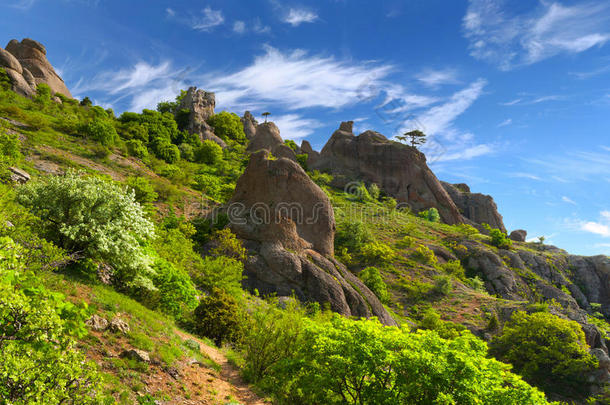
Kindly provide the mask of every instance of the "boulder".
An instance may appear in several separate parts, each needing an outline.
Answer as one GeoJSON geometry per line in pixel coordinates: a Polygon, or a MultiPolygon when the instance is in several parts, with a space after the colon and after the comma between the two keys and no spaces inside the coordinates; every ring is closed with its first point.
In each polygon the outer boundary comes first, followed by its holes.
{"type": "Polygon", "coordinates": [[[11,90],[18,94],[23,95],[21,96],[31,97],[36,94],[35,86],[31,86],[26,80],[23,75],[14,70],[8,68],[4,68],[8,76],[11,81],[11,90]]]}
{"type": "Polygon", "coordinates": [[[527,237],[527,232],[526,230],[518,229],[519,230],[514,230],[510,233],[509,238],[510,239],[514,241],[521,242],[525,242],[527,237]]]}
{"type": "Polygon", "coordinates": [[[258,122],[250,112],[251,111],[246,111],[241,119],[244,131],[245,134],[248,139],[252,139],[255,135],[256,131],[256,127],[258,126],[258,122]]]}
{"type": "Polygon", "coordinates": [[[10,173],[10,178],[14,183],[23,184],[27,182],[31,179],[30,175],[26,172],[25,171],[15,167],[9,167],[8,169],[10,173]]]}
{"type": "Polygon", "coordinates": [[[208,140],[212,140],[224,148],[227,146],[223,140],[214,134],[212,127],[205,121],[214,114],[215,104],[215,93],[209,92],[194,87],[190,87],[181,101],[178,110],[189,110],[190,114],[186,129],[189,133],[199,135],[200,141],[208,140]]]}
{"type": "Polygon", "coordinates": [[[86,321],[86,325],[91,329],[94,331],[101,331],[105,330],[108,326],[109,324],[108,320],[96,314],[94,314],[86,321]]]}
{"type": "Polygon", "coordinates": [[[414,211],[421,211],[434,207],[438,209],[442,220],[446,223],[454,224],[463,222],[458,209],[439,181],[427,165],[425,155],[413,147],[391,141],[381,134],[373,131],[367,131],[357,136],[352,133],[353,122],[342,122],[340,127],[332,136],[322,150],[319,159],[309,168],[331,173],[334,177],[334,185],[344,187],[353,181],[363,181],[368,184],[375,183],[386,193],[403,203],[408,203],[414,211]]]}
{"type": "Polygon", "coordinates": [[[125,350],[121,353],[121,357],[127,358],[133,360],[137,360],[137,361],[149,363],[150,361],[150,357],[148,353],[148,352],[142,350],[136,349],[128,349],[126,350],[125,350]]]}
{"type": "Polygon", "coordinates": [[[67,97],[73,98],[61,77],[55,71],[53,67],[48,60],[46,56],[46,50],[44,46],[36,41],[26,38],[20,42],[14,39],[9,42],[6,47],[6,51],[10,52],[19,62],[23,69],[27,69],[29,73],[33,76],[36,85],[43,83],[47,84],[54,93],[60,93],[67,97]]]}
{"type": "Polygon", "coordinates": [[[251,139],[247,149],[248,152],[256,152],[262,150],[268,150],[275,158],[287,158],[296,162],[296,155],[292,149],[286,145],[281,137],[279,128],[272,122],[265,122],[257,126],[255,136],[251,139]]]}
{"type": "Polygon", "coordinates": [[[471,193],[468,185],[462,183],[454,185],[446,182],[441,183],[463,216],[477,224],[481,224],[485,223],[489,225],[493,228],[497,228],[504,232],[506,232],[502,217],[497,210],[497,206],[491,196],[478,193],[471,193]]]}
{"type": "MultiPolygon", "coordinates": [[[[329,304],[331,309],[346,316],[368,317],[375,316],[383,323],[391,325],[395,323],[376,296],[355,276],[333,258],[335,225],[333,210],[329,199],[296,162],[288,158],[270,159],[268,150],[264,148],[251,155],[249,163],[244,173],[237,182],[235,192],[228,206],[230,226],[237,236],[245,240],[249,253],[244,272],[244,287],[257,290],[262,294],[276,293],[279,297],[293,295],[302,301],[329,304]]],[[[272,138],[276,133],[274,123],[259,124],[269,133],[264,136],[272,138]]]]}
{"type": "Polygon", "coordinates": [[[127,322],[126,322],[117,316],[118,317],[115,317],[111,320],[108,328],[113,332],[119,332],[125,334],[129,333],[130,332],[130,328],[127,322]]]}
{"type": "Polygon", "coordinates": [[[15,71],[22,76],[23,73],[23,69],[21,65],[17,59],[9,52],[1,48],[0,49],[0,66],[6,69],[10,69],[15,71]]]}

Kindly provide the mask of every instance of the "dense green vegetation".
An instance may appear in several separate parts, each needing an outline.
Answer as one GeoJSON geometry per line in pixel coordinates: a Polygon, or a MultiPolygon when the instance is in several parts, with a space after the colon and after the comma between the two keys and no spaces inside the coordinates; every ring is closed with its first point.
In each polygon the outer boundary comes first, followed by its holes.
{"type": "MultiPolygon", "coordinates": [[[[261,297],[240,288],[247,253],[222,216],[215,221],[186,209],[196,203],[203,212],[228,201],[248,159],[245,149],[247,142],[238,115],[221,111],[208,122],[228,146],[224,149],[213,141],[202,141],[185,131],[189,111],[177,110],[181,97],[140,113],[115,114],[86,102],[65,99],[63,104],[54,103],[44,85],[32,101],[5,90],[0,91],[0,116],[23,122],[21,142],[12,125],[0,120],[0,204],[0,353],[5,361],[0,366],[0,399],[12,403],[130,403],[121,378],[136,388],[143,384],[134,373],[147,367],[132,360],[116,359],[88,363],[84,348],[100,344],[100,337],[88,335],[84,322],[95,312],[111,317],[121,312],[132,314],[133,331],[125,337],[133,346],[148,351],[167,368],[188,351],[167,328],[181,327],[230,347],[245,376],[279,403],[545,404],[544,395],[517,376],[550,393],[574,394],[580,376],[595,364],[587,353],[581,330],[573,323],[543,312],[530,315],[518,312],[506,325],[495,315],[503,301],[486,293],[483,280],[470,272],[460,260],[446,260],[436,255],[440,248],[456,253],[467,249],[459,242],[468,237],[502,249],[512,247],[505,234],[492,228],[488,237],[469,225],[445,226],[434,208],[418,214],[396,209],[396,200],[383,196],[377,184],[361,185],[349,195],[330,187],[331,175],[309,173],[331,198],[337,219],[336,256],[376,294],[402,326],[386,328],[376,320],[349,319],[334,315],[314,304],[301,305],[292,299],[261,297]],[[9,183],[5,170],[10,164],[24,167],[35,176],[24,186],[9,183]],[[39,175],[33,162],[37,159],[55,163],[66,172],[61,176],[39,175]],[[496,333],[489,354],[486,343],[466,330],[466,326],[496,333]],[[102,286],[98,279],[102,272],[110,285],[102,286]],[[108,370],[122,378],[108,377],[108,370]],[[81,303],[84,296],[92,305],[81,303]]],[[[116,343],[117,337],[102,337],[116,343]]]]}

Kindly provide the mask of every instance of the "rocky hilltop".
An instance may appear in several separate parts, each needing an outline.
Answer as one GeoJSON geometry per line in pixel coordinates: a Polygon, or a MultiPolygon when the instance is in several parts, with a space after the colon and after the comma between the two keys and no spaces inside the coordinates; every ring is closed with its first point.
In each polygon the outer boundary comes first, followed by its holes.
{"type": "Polygon", "coordinates": [[[58,93],[69,98],[73,98],[63,80],[56,72],[46,57],[46,48],[38,42],[28,38],[20,42],[15,39],[11,40],[7,45],[5,49],[0,48],[0,67],[4,68],[12,81],[12,87],[13,91],[26,96],[31,96],[36,93],[36,86],[42,83],[47,84],[51,89],[53,93],[58,93]]]}

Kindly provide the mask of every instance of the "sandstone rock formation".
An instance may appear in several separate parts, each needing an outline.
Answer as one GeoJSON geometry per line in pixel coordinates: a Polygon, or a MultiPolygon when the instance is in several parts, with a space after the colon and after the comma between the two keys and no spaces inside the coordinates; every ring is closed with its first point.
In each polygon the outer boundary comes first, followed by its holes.
{"type": "Polygon", "coordinates": [[[251,139],[247,149],[248,152],[256,152],[265,149],[272,153],[273,156],[277,158],[287,158],[296,161],[296,155],[292,149],[286,145],[281,137],[279,128],[272,122],[265,122],[257,126],[255,135],[251,139]]]}
{"type": "MultiPolygon", "coordinates": [[[[328,197],[309,177],[297,163],[287,158],[269,159],[269,152],[264,148],[251,155],[249,164],[237,183],[235,192],[229,204],[228,213],[232,230],[245,241],[250,253],[244,272],[244,287],[257,290],[263,294],[275,293],[279,296],[289,296],[293,294],[302,301],[328,303],[332,310],[347,316],[369,317],[376,316],[384,324],[396,324],[378,299],[359,279],[333,258],[335,225],[333,210],[328,197]]],[[[267,131],[269,138],[273,138],[275,125],[271,123],[258,125],[267,131]]]]}
{"type": "Polygon", "coordinates": [[[252,139],[254,136],[256,132],[256,127],[258,126],[258,122],[250,112],[251,111],[246,111],[241,119],[245,135],[246,135],[247,139],[252,139]]]}
{"type": "Polygon", "coordinates": [[[59,93],[67,97],[73,98],[61,77],[56,73],[46,56],[46,50],[44,46],[36,41],[26,38],[20,42],[14,39],[8,43],[5,50],[0,50],[0,67],[4,67],[13,83],[13,90],[23,95],[30,96],[35,94],[37,85],[43,83],[47,84],[54,93],[59,93]]]}
{"type": "Polygon", "coordinates": [[[223,140],[214,134],[213,128],[205,121],[214,114],[215,104],[215,94],[212,92],[207,92],[191,86],[187,91],[186,95],[181,100],[178,110],[189,110],[190,114],[186,130],[192,134],[198,134],[201,141],[208,140],[212,140],[224,148],[227,146],[223,140]]]}
{"type": "Polygon", "coordinates": [[[320,157],[320,153],[316,151],[312,148],[310,143],[306,140],[303,140],[301,144],[299,153],[303,154],[303,153],[308,155],[307,162],[308,167],[313,167],[318,161],[320,157]]]}
{"type": "Polygon", "coordinates": [[[454,185],[446,182],[440,182],[458,208],[460,212],[464,217],[477,224],[481,224],[485,223],[489,225],[493,228],[497,228],[504,232],[506,232],[502,217],[497,210],[497,206],[491,196],[478,193],[471,193],[469,187],[465,184],[458,184],[454,185]]]}
{"type": "Polygon", "coordinates": [[[425,156],[415,148],[391,141],[381,134],[373,131],[367,131],[357,136],[352,133],[353,122],[349,121],[341,124],[321,151],[320,156],[310,168],[331,173],[334,177],[334,186],[343,187],[351,181],[363,181],[368,184],[375,183],[388,194],[399,201],[408,203],[414,211],[420,211],[433,207],[437,208],[443,221],[450,224],[462,222],[461,215],[450,197],[427,165],[425,156]]]}
{"type": "Polygon", "coordinates": [[[510,233],[509,238],[514,241],[521,242],[526,242],[527,232],[526,230],[517,229],[519,230],[514,230],[510,233]]]}

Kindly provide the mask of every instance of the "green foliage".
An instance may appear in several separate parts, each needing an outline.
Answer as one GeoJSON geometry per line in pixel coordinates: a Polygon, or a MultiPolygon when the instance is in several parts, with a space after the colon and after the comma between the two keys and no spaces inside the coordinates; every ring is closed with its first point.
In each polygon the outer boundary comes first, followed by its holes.
{"type": "Polygon", "coordinates": [[[191,162],[194,161],[195,156],[195,152],[193,146],[187,143],[183,143],[179,145],[180,154],[182,158],[183,159],[191,162]]]}
{"type": "Polygon", "coordinates": [[[216,231],[213,235],[214,246],[210,251],[211,254],[217,256],[224,256],[243,261],[246,259],[246,251],[241,240],[228,228],[216,231]]]}
{"type": "Polygon", "coordinates": [[[297,144],[292,140],[288,139],[284,141],[284,144],[288,146],[295,152],[297,152],[298,148],[297,144]]]}
{"type": "Polygon", "coordinates": [[[241,311],[237,302],[233,297],[222,290],[218,288],[214,288],[208,296],[203,297],[194,312],[194,329],[197,333],[214,341],[217,346],[221,346],[223,342],[234,342],[238,341],[242,333],[241,311]]]}
{"type": "Polygon", "coordinates": [[[395,257],[395,253],[393,249],[389,246],[383,243],[376,241],[375,241],[364,244],[361,249],[360,254],[362,258],[365,263],[387,263],[392,261],[395,257]]]}
{"type": "Polygon", "coordinates": [[[379,271],[376,267],[368,267],[360,272],[359,277],[370,290],[383,302],[388,302],[389,296],[386,285],[379,271]]]}
{"type": "Polygon", "coordinates": [[[143,209],[136,201],[133,193],[127,193],[119,184],[91,176],[84,176],[76,172],[70,171],[64,176],[51,176],[39,181],[32,181],[19,188],[18,200],[42,219],[41,230],[47,238],[68,251],[91,259],[104,261],[114,268],[116,277],[130,287],[154,289],[149,276],[151,271],[148,259],[141,247],[140,243],[152,237],[154,229],[152,223],[145,217],[143,209]]]}
{"type": "Polygon", "coordinates": [[[237,297],[242,293],[241,286],[242,275],[244,267],[242,262],[233,258],[222,256],[214,257],[208,256],[203,259],[202,268],[202,276],[199,280],[199,284],[207,291],[211,291],[216,287],[222,289],[231,295],[237,297]]]}
{"type": "Polygon", "coordinates": [[[193,310],[197,305],[197,291],[188,274],[183,270],[174,266],[170,263],[163,259],[158,258],[153,265],[154,274],[152,278],[155,288],[153,291],[147,292],[146,302],[153,308],[159,308],[164,312],[173,316],[178,320],[186,313],[193,310]]]}
{"type": "Polygon", "coordinates": [[[11,86],[12,83],[10,78],[6,72],[5,68],[0,68],[0,90],[8,90],[11,86]]]}
{"type": "Polygon", "coordinates": [[[486,292],[484,282],[479,276],[475,276],[475,277],[466,279],[466,284],[476,291],[481,292],[486,292]]]}
{"type": "Polygon", "coordinates": [[[484,228],[488,230],[491,239],[490,241],[491,245],[496,247],[500,249],[510,249],[512,246],[512,242],[505,233],[500,230],[496,228],[492,228],[487,224],[483,224],[484,228]]]}
{"type": "Polygon", "coordinates": [[[91,107],[93,104],[89,97],[87,96],[80,101],[80,106],[87,107],[91,107]]]}
{"type": "Polygon", "coordinates": [[[372,199],[376,201],[379,199],[381,190],[380,189],[378,185],[374,183],[371,183],[367,189],[369,194],[372,199]]]}
{"type": "Polygon", "coordinates": [[[139,177],[129,177],[125,183],[133,190],[134,194],[135,200],[142,205],[150,204],[157,200],[158,196],[152,184],[144,177],[137,176],[139,177]]]}
{"type": "Polygon", "coordinates": [[[475,235],[479,233],[479,231],[474,227],[468,224],[462,223],[454,225],[454,226],[458,232],[459,232],[468,237],[474,236],[475,235]]]}
{"type": "Polygon", "coordinates": [[[331,183],[333,179],[332,175],[325,173],[319,172],[318,170],[314,170],[314,171],[308,173],[311,179],[318,185],[322,187],[327,186],[331,183]]]}
{"type": "Polygon", "coordinates": [[[308,169],[307,162],[308,158],[308,154],[297,154],[296,157],[297,162],[306,172],[308,169]]]}
{"type": "Polygon", "coordinates": [[[344,247],[354,252],[362,248],[365,243],[372,241],[372,237],[370,232],[362,222],[356,221],[352,222],[347,222],[339,224],[335,237],[335,245],[336,249],[344,247]]]}
{"type": "Polygon", "coordinates": [[[204,163],[209,165],[213,165],[217,163],[222,159],[223,155],[222,147],[215,142],[210,140],[204,140],[199,148],[195,152],[195,161],[200,163],[204,163]]]}
{"type": "Polygon", "coordinates": [[[436,265],[438,261],[433,251],[426,246],[424,245],[419,245],[416,250],[414,254],[415,257],[425,264],[436,265]]]}
{"type": "Polygon", "coordinates": [[[96,118],[84,127],[83,130],[84,134],[89,138],[94,140],[100,143],[105,146],[114,146],[118,138],[117,133],[112,123],[106,119],[102,119],[96,118]]]}
{"type": "Polygon", "coordinates": [[[485,343],[468,333],[451,340],[442,339],[435,332],[419,331],[415,333],[394,327],[385,327],[375,320],[354,321],[335,315],[329,322],[306,321],[297,352],[270,369],[276,381],[278,403],[363,404],[532,404],[546,404],[543,394],[529,386],[518,377],[508,371],[508,366],[486,357],[487,352],[485,343]]]}
{"type": "Polygon", "coordinates": [[[451,292],[453,288],[450,276],[437,276],[434,281],[434,286],[432,291],[437,295],[446,296],[451,292]]]}
{"type": "Polygon", "coordinates": [[[180,151],[176,145],[165,142],[160,142],[162,143],[157,144],[155,148],[156,155],[167,163],[170,164],[176,163],[180,158],[180,151]]]}
{"type": "Polygon", "coordinates": [[[491,344],[491,352],[500,359],[512,364],[515,370],[531,383],[554,392],[570,393],[571,390],[578,390],[585,387],[583,378],[585,373],[595,368],[597,361],[589,354],[584,333],[578,323],[563,319],[546,312],[539,312],[529,315],[524,312],[516,312],[505,326],[501,335],[494,338],[491,344]]]}
{"type": "Polygon", "coordinates": [[[208,124],[214,128],[214,134],[226,141],[231,140],[235,141],[239,143],[244,143],[246,140],[246,136],[243,129],[243,125],[238,115],[233,113],[223,111],[214,115],[207,119],[208,124]]]}
{"type": "Polygon", "coordinates": [[[182,109],[175,112],[175,119],[179,130],[182,131],[187,129],[190,120],[191,112],[189,109],[182,109]]]}
{"type": "Polygon", "coordinates": [[[75,337],[81,337],[87,332],[84,323],[85,307],[71,304],[61,294],[48,292],[32,272],[27,271],[22,260],[23,249],[9,238],[0,236],[0,355],[2,359],[0,363],[0,403],[20,405],[31,404],[54,405],[60,403],[101,404],[99,380],[95,365],[87,361],[84,355],[77,350],[75,337]]]}
{"type": "Polygon", "coordinates": [[[135,139],[129,139],[126,143],[128,149],[128,153],[132,156],[136,157],[140,159],[146,159],[149,155],[147,147],[143,144],[141,140],[135,139]]]}
{"type": "Polygon", "coordinates": [[[449,274],[461,280],[465,279],[465,271],[461,264],[462,263],[458,260],[449,260],[448,262],[442,265],[443,269],[449,274]]]}
{"type": "Polygon", "coordinates": [[[51,100],[52,95],[52,91],[50,87],[46,84],[45,83],[41,83],[37,85],[36,95],[34,99],[38,102],[42,104],[49,103],[51,100]]]}
{"type": "Polygon", "coordinates": [[[21,156],[20,151],[20,143],[17,134],[12,134],[0,128],[0,166],[9,166],[14,164],[19,158],[21,156]]]}
{"type": "Polygon", "coordinates": [[[440,215],[437,209],[433,207],[432,208],[420,212],[418,215],[422,218],[426,219],[431,222],[436,222],[436,223],[440,222],[440,215]]]}

